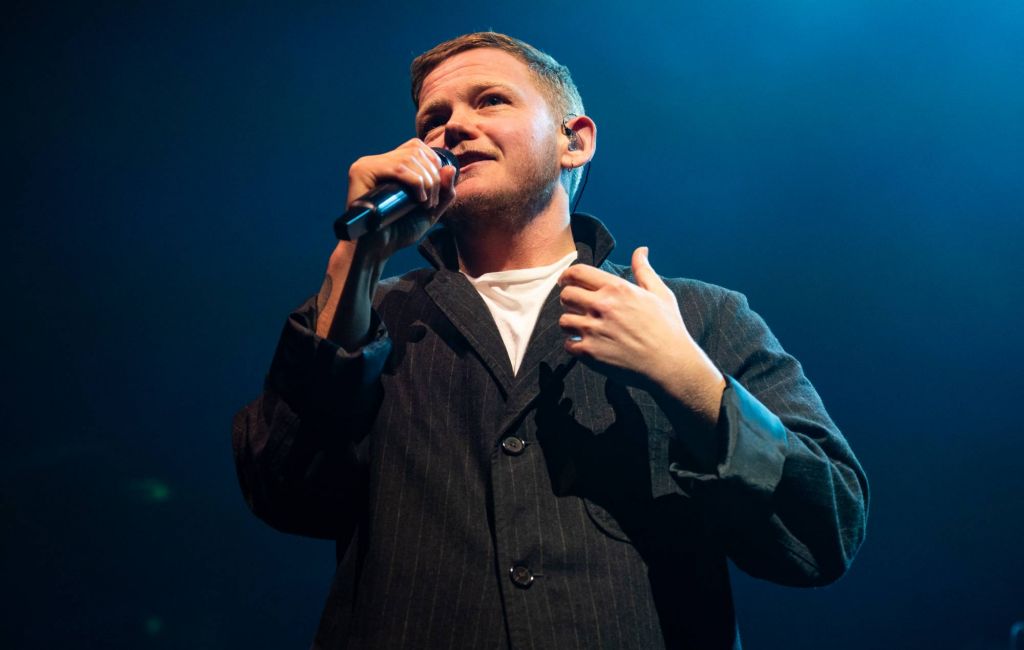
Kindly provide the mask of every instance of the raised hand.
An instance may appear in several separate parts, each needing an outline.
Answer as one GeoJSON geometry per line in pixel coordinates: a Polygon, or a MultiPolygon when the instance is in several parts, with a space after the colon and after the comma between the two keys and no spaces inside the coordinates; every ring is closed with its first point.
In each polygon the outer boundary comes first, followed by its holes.
{"type": "Polygon", "coordinates": [[[365,235],[356,241],[339,241],[329,259],[326,277],[317,302],[318,312],[316,332],[348,348],[361,344],[369,333],[371,299],[387,259],[395,252],[418,241],[437,220],[455,197],[455,167],[442,167],[438,155],[419,139],[411,139],[389,152],[359,158],[350,167],[347,206],[383,182],[401,183],[411,195],[419,199],[427,209],[413,211],[387,227],[365,235]]]}
{"type": "Polygon", "coordinates": [[[355,161],[349,169],[349,186],[346,206],[379,185],[388,182],[397,182],[404,186],[410,196],[420,201],[425,209],[410,213],[390,226],[360,238],[361,248],[370,248],[375,255],[385,259],[399,249],[417,242],[437,220],[455,197],[454,183],[455,173],[454,167],[443,168],[439,156],[421,140],[414,137],[393,150],[382,154],[365,156],[355,161]]]}
{"type": "Polygon", "coordinates": [[[690,335],[683,320],[674,294],[650,266],[647,247],[640,247],[633,254],[632,267],[637,284],[588,265],[578,264],[567,269],[560,278],[561,301],[565,311],[558,322],[566,333],[565,349],[602,373],[622,383],[637,386],[674,399],[687,410],[712,424],[717,421],[725,381],[722,375],[690,335]]]}

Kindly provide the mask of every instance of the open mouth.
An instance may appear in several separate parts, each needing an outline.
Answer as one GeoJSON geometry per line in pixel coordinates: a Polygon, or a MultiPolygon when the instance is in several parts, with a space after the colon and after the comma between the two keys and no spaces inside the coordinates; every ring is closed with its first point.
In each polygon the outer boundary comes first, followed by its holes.
{"type": "Polygon", "coordinates": [[[468,151],[456,154],[460,166],[460,170],[463,170],[474,163],[484,161],[493,160],[493,157],[481,152],[471,151],[468,151]]]}

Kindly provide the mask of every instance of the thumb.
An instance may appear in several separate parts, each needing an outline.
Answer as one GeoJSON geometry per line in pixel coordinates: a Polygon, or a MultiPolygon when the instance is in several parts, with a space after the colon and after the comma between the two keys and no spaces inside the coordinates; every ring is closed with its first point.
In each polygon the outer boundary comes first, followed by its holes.
{"type": "Polygon", "coordinates": [[[454,189],[458,173],[455,167],[450,165],[446,165],[439,170],[442,187],[450,189],[454,189]]]}
{"type": "Polygon", "coordinates": [[[649,248],[645,246],[636,249],[633,254],[631,266],[637,283],[640,287],[653,292],[661,293],[668,288],[662,281],[651,265],[648,258],[649,248]]]}

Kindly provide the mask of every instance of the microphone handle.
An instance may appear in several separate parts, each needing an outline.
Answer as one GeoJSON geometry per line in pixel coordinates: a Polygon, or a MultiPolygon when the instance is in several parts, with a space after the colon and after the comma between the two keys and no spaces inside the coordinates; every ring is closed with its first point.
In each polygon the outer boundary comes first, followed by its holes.
{"type": "Polygon", "coordinates": [[[354,241],[368,232],[375,232],[393,223],[417,207],[418,203],[412,199],[400,184],[391,182],[380,185],[353,202],[349,209],[334,222],[334,232],[340,240],[354,241]]]}

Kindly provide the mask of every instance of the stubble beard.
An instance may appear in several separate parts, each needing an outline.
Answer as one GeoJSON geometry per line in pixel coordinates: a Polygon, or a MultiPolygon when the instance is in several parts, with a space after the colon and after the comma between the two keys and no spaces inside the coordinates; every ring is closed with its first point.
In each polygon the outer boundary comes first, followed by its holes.
{"type": "Polygon", "coordinates": [[[549,171],[556,168],[557,151],[552,150],[548,159],[531,166],[527,174],[515,187],[493,192],[482,192],[463,198],[458,196],[445,212],[441,219],[442,223],[463,235],[496,229],[505,232],[517,232],[534,220],[549,204],[560,181],[560,174],[549,171]]]}

